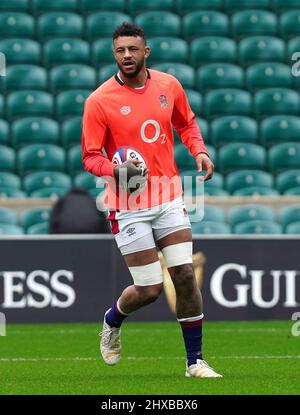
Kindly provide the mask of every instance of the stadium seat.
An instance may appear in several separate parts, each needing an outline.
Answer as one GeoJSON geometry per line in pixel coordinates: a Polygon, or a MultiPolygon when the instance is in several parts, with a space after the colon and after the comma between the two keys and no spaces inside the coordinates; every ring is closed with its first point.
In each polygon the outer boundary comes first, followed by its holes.
{"type": "Polygon", "coordinates": [[[98,72],[98,77],[97,79],[100,86],[103,82],[104,82],[110,78],[118,72],[118,68],[114,62],[113,64],[111,64],[105,65],[100,68],[98,72]]]}
{"type": "Polygon", "coordinates": [[[53,37],[75,37],[80,38],[83,34],[83,18],[79,15],[74,13],[64,12],[50,12],[42,15],[38,18],[37,23],[37,34],[39,39],[44,40],[49,39],[53,37]]]}
{"type": "Polygon", "coordinates": [[[61,125],[61,137],[63,145],[66,149],[74,145],[79,144],[81,143],[82,127],[82,117],[78,116],[80,117],[73,117],[69,119],[64,121],[61,125]]]}
{"type": "Polygon", "coordinates": [[[16,225],[17,223],[17,214],[15,210],[7,208],[1,207],[0,208],[0,225],[3,224],[7,224],[16,225]]]}
{"type": "Polygon", "coordinates": [[[15,11],[24,12],[28,11],[29,5],[29,0],[1,0],[0,7],[0,12],[7,11],[15,11]]]}
{"type": "Polygon", "coordinates": [[[23,191],[19,189],[11,188],[7,187],[4,187],[0,188],[0,199],[15,198],[19,199],[23,199],[27,197],[26,193],[23,191]]]}
{"type": "Polygon", "coordinates": [[[17,120],[12,123],[12,142],[14,147],[17,148],[27,144],[42,143],[59,144],[60,139],[59,130],[59,126],[57,122],[52,119],[41,117],[25,117],[17,120]]]}
{"type": "Polygon", "coordinates": [[[27,193],[29,194],[36,190],[48,188],[60,188],[68,190],[71,188],[71,180],[69,176],[63,173],[59,172],[43,171],[38,171],[40,172],[31,173],[25,176],[23,180],[23,186],[27,193]]]}
{"type": "Polygon", "coordinates": [[[35,89],[39,89],[43,90],[47,88],[47,73],[45,69],[39,66],[34,65],[22,64],[17,65],[8,66],[4,80],[4,87],[7,92],[14,90],[35,89]]]}
{"type": "Polygon", "coordinates": [[[245,222],[251,220],[260,220],[268,222],[276,222],[276,217],[274,209],[271,207],[262,205],[254,204],[247,205],[234,207],[230,209],[228,217],[230,225],[234,228],[237,224],[245,222]]]}
{"type": "Polygon", "coordinates": [[[200,129],[202,136],[204,139],[205,143],[210,144],[210,143],[209,124],[208,124],[207,120],[204,119],[197,116],[196,119],[196,121],[200,129]]]}
{"type": "Polygon", "coordinates": [[[57,0],[53,1],[43,0],[31,0],[31,12],[36,15],[48,12],[62,11],[71,12],[76,12],[77,10],[77,0],[57,0]]]}
{"type": "Polygon", "coordinates": [[[271,172],[278,173],[283,170],[292,169],[299,169],[300,151],[300,143],[295,143],[289,142],[291,143],[283,143],[275,145],[269,150],[268,158],[269,162],[269,168],[271,172]]]}
{"type": "Polygon", "coordinates": [[[79,187],[83,188],[87,190],[95,189],[96,188],[96,184],[98,177],[95,176],[87,172],[81,172],[76,175],[73,182],[75,187],[79,187]]]}
{"type": "Polygon", "coordinates": [[[227,88],[221,88],[216,90],[212,90],[207,93],[205,99],[205,110],[208,117],[224,115],[230,114],[241,115],[250,115],[252,111],[252,98],[249,92],[244,90],[239,89],[227,88]]]}
{"type": "Polygon", "coordinates": [[[6,103],[7,105],[7,116],[10,118],[26,116],[52,116],[54,108],[53,98],[52,94],[42,91],[38,91],[28,90],[26,91],[21,91],[10,93],[7,97],[6,103]]]}
{"type": "Polygon", "coordinates": [[[0,188],[9,188],[20,189],[21,187],[21,182],[20,177],[15,174],[7,172],[0,172],[0,188]]]}
{"type": "Polygon", "coordinates": [[[280,32],[282,36],[282,37],[287,38],[291,38],[289,37],[300,35],[300,10],[291,10],[284,13],[280,16],[279,21],[280,32]]]}
{"type": "Polygon", "coordinates": [[[89,58],[90,48],[88,42],[81,39],[65,38],[60,38],[56,39],[52,39],[45,42],[43,49],[43,61],[46,66],[52,66],[60,64],[75,63],[85,64],[89,62],[89,58]]]}
{"type": "Polygon", "coordinates": [[[299,9],[299,1],[297,0],[273,0],[273,6],[275,10],[279,13],[293,9],[299,9]]]}
{"type": "Polygon", "coordinates": [[[65,152],[62,148],[55,145],[49,144],[33,144],[24,147],[19,150],[18,155],[18,170],[21,175],[27,174],[33,172],[42,170],[57,171],[64,171],[65,167],[65,152]]]}
{"type": "Polygon", "coordinates": [[[300,102],[300,95],[295,91],[291,89],[283,88],[267,88],[257,92],[254,97],[254,110],[257,117],[262,117],[270,115],[283,114],[299,114],[300,102]]]}
{"type": "Polygon", "coordinates": [[[84,103],[85,99],[89,96],[92,91],[91,90],[78,89],[59,93],[57,97],[56,102],[57,115],[59,119],[62,119],[68,117],[78,116],[82,115],[83,111],[84,103]]]}
{"type": "Polygon", "coordinates": [[[237,57],[237,46],[236,42],[229,38],[224,37],[210,36],[204,36],[193,40],[190,45],[190,57],[192,64],[197,65],[202,63],[217,62],[234,62],[237,57]]]}
{"type": "Polygon", "coordinates": [[[225,211],[221,208],[216,206],[208,205],[206,204],[204,207],[204,216],[203,220],[206,221],[218,222],[223,223],[225,222],[225,211]]]}
{"type": "Polygon", "coordinates": [[[34,190],[36,191],[31,192],[29,196],[33,198],[43,198],[58,199],[65,195],[65,194],[68,190],[69,189],[58,187],[48,187],[50,188],[45,188],[34,190]]]}
{"type": "Polygon", "coordinates": [[[229,20],[226,14],[216,11],[207,10],[203,11],[194,11],[185,15],[182,20],[182,28],[183,36],[188,39],[192,39],[198,36],[216,35],[217,36],[226,36],[229,31],[229,20]]]}
{"type": "Polygon", "coordinates": [[[245,116],[231,115],[227,116],[223,116],[213,120],[211,124],[211,141],[213,145],[218,146],[232,142],[243,142],[256,143],[258,136],[258,126],[256,120],[245,116]]]}
{"type": "Polygon", "coordinates": [[[151,49],[151,54],[147,60],[148,64],[156,63],[171,62],[173,63],[178,62],[186,63],[188,59],[188,43],[184,40],[179,38],[173,37],[152,37],[147,41],[151,49]]]}
{"type": "Polygon", "coordinates": [[[288,234],[298,234],[299,236],[300,232],[300,221],[296,222],[289,224],[285,230],[285,233],[288,234]]]}
{"type": "Polygon", "coordinates": [[[238,10],[249,9],[268,9],[272,7],[272,0],[224,0],[224,4],[225,8],[228,13],[233,12],[238,10]]]}
{"type": "Polygon", "coordinates": [[[49,222],[51,209],[49,208],[34,208],[26,210],[22,215],[21,218],[21,224],[25,231],[27,231],[27,229],[33,225],[42,223],[49,222]]]}
{"type": "Polygon", "coordinates": [[[108,64],[115,64],[115,61],[112,49],[112,39],[110,38],[103,38],[97,40],[93,42],[91,52],[91,58],[94,66],[96,66],[108,64]]]}
{"type": "Polygon", "coordinates": [[[243,69],[239,66],[227,63],[214,63],[210,64],[204,65],[198,69],[196,77],[196,86],[199,91],[203,91],[214,88],[243,88],[244,80],[244,76],[243,69]]]}
{"type": "Polygon", "coordinates": [[[49,81],[50,89],[54,92],[58,92],[62,90],[71,89],[94,89],[96,85],[96,74],[95,69],[91,67],[86,65],[74,64],[67,64],[54,67],[50,71],[49,77],[49,81]]]}
{"type": "Polygon", "coordinates": [[[4,224],[0,224],[0,235],[21,235],[24,233],[22,228],[20,226],[16,225],[4,224]]]}
{"type": "Polygon", "coordinates": [[[176,8],[178,13],[183,15],[189,12],[195,11],[195,12],[202,9],[205,10],[222,10],[223,6],[223,0],[177,0],[176,4],[176,8]]]}
{"type": "MultiPolygon", "coordinates": [[[[183,170],[180,175],[183,187],[185,192],[189,193],[194,192],[196,192],[196,187],[198,183],[197,181],[199,176],[203,176],[204,172],[203,174],[200,174],[195,168],[191,170],[183,170]],[[186,180],[185,177],[189,177],[186,180]]],[[[222,189],[224,181],[223,175],[217,172],[214,172],[213,178],[208,181],[204,183],[205,188],[209,188],[222,189]]],[[[199,185],[199,190],[201,191],[200,187],[199,185]]]]}
{"type": "Polygon", "coordinates": [[[260,127],[260,133],[261,141],[264,146],[271,146],[271,145],[289,141],[292,142],[300,142],[300,138],[299,134],[300,128],[300,117],[293,116],[289,115],[279,115],[275,116],[269,117],[263,120],[260,127]]]}
{"type": "Polygon", "coordinates": [[[234,227],[233,232],[233,233],[238,234],[282,234],[282,230],[281,226],[277,223],[273,222],[267,222],[263,220],[250,220],[238,224],[234,227]]]}
{"type": "Polygon", "coordinates": [[[286,190],[284,193],[284,195],[296,196],[300,196],[300,186],[297,186],[286,190]]]}
{"type": "Polygon", "coordinates": [[[82,149],[80,144],[69,149],[67,156],[67,169],[70,175],[74,176],[75,175],[83,171],[82,158],[82,149]]]}
{"type": "MultiPolygon", "coordinates": [[[[196,163],[194,158],[189,152],[187,148],[182,144],[175,146],[174,151],[174,157],[180,171],[187,170],[194,170],[196,167],[196,163]]],[[[206,145],[208,151],[213,162],[217,161],[216,160],[216,152],[214,148],[208,145],[206,145]]]]}
{"type": "Polygon", "coordinates": [[[11,148],[7,146],[1,145],[0,146],[0,171],[13,172],[15,171],[15,164],[16,160],[15,153],[14,149],[11,148]]]}
{"type": "Polygon", "coordinates": [[[204,191],[204,195],[206,196],[210,196],[225,197],[229,196],[228,192],[226,190],[213,187],[209,187],[205,182],[204,191]]]}
{"type": "Polygon", "coordinates": [[[177,78],[177,80],[181,83],[184,88],[193,88],[195,83],[195,71],[193,67],[186,64],[180,63],[163,63],[152,66],[152,69],[168,73],[172,75],[177,78]]]}
{"type": "Polygon", "coordinates": [[[291,206],[288,206],[281,209],[279,213],[279,220],[284,229],[285,230],[289,224],[300,221],[300,205],[295,205],[291,206]]]}
{"type": "Polygon", "coordinates": [[[238,12],[233,15],[231,20],[232,30],[233,36],[237,38],[253,35],[276,35],[277,31],[277,18],[275,14],[269,11],[263,10],[246,10],[238,12]]]}
{"type": "Polygon", "coordinates": [[[260,186],[266,188],[273,188],[274,180],[273,175],[265,171],[255,170],[238,170],[230,173],[226,176],[225,182],[225,186],[228,191],[233,194],[238,190],[247,188],[251,187],[251,188],[260,186]]]}
{"type": "Polygon", "coordinates": [[[290,88],[292,85],[292,76],[290,66],[279,63],[259,63],[251,66],[246,70],[246,82],[247,88],[253,91],[260,88],[277,87],[283,87],[290,88]]]}
{"type": "Polygon", "coordinates": [[[119,11],[121,12],[125,10],[126,4],[126,0],[105,0],[105,2],[97,0],[79,0],[79,8],[81,13],[84,14],[88,14],[101,11],[119,11]]]}
{"type": "Polygon", "coordinates": [[[25,63],[30,64],[36,64],[40,63],[41,55],[41,47],[39,43],[31,39],[13,38],[9,38],[0,40],[0,52],[4,53],[6,58],[6,64],[9,65],[25,63]]]}
{"type": "Polygon", "coordinates": [[[279,196],[279,192],[275,189],[272,189],[268,187],[258,186],[252,186],[254,187],[249,187],[236,190],[233,194],[233,196],[243,196],[241,197],[249,196],[253,197],[264,196],[279,196]]]}
{"type": "Polygon", "coordinates": [[[8,11],[10,12],[4,12],[0,13],[0,38],[17,37],[33,37],[35,29],[35,23],[34,18],[30,15],[25,13],[19,12],[14,12],[8,11]]]}
{"type": "Polygon", "coordinates": [[[90,15],[86,18],[86,37],[90,40],[106,37],[110,37],[112,40],[112,35],[115,29],[125,21],[130,23],[132,20],[130,16],[126,14],[119,12],[109,11],[103,12],[94,13],[90,15]]]}
{"type": "Polygon", "coordinates": [[[131,16],[140,13],[148,11],[166,11],[173,12],[174,10],[174,1],[172,0],[150,0],[152,1],[144,0],[128,0],[128,10],[131,16]]]}
{"type": "Polygon", "coordinates": [[[177,14],[165,11],[151,11],[147,12],[141,13],[135,18],[135,23],[139,26],[143,28],[147,36],[176,36],[180,35],[181,27],[181,22],[179,17],[177,14]]]}
{"type": "Polygon", "coordinates": [[[270,36],[250,36],[240,41],[239,46],[239,62],[245,65],[256,62],[283,61],[285,58],[285,44],[283,40],[279,38],[270,36]]]}
{"type": "Polygon", "coordinates": [[[41,223],[35,224],[33,225],[28,228],[26,233],[30,235],[44,234],[48,234],[49,232],[49,226],[48,222],[43,222],[45,223],[41,223]]]}
{"type": "Polygon", "coordinates": [[[211,235],[218,234],[230,234],[230,228],[228,224],[218,222],[210,221],[204,221],[202,222],[192,222],[191,224],[192,228],[192,232],[194,235],[197,234],[207,234],[211,235]]]}
{"type": "Polygon", "coordinates": [[[185,92],[190,105],[192,110],[195,114],[199,114],[204,111],[203,110],[202,99],[202,95],[198,92],[194,90],[190,89],[186,89],[185,92]]]}
{"type": "Polygon", "coordinates": [[[287,190],[298,188],[300,185],[300,167],[299,165],[299,169],[294,169],[288,170],[278,174],[275,180],[277,190],[282,194],[286,194],[287,190]]]}
{"type": "Polygon", "coordinates": [[[0,119],[0,144],[2,144],[7,145],[9,142],[9,125],[7,121],[2,119],[0,119]]]}
{"type": "Polygon", "coordinates": [[[264,148],[258,145],[249,143],[231,143],[223,146],[219,151],[219,168],[223,173],[238,169],[264,169],[266,164],[266,152],[264,148]]]}
{"type": "Polygon", "coordinates": [[[2,115],[4,111],[4,99],[2,95],[0,95],[0,115],[2,115]]]}
{"type": "MultiPolygon", "coordinates": [[[[289,61],[290,60],[293,54],[300,51],[300,36],[295,36],[297,37],[294,37],[288,41],[287,42],[287,48],[286,57],[289,61]]],[[[297,60],[299,59],[298,57],[297,60]]],[[[298,71],[299,73],[299,70],[298,71]]]]}

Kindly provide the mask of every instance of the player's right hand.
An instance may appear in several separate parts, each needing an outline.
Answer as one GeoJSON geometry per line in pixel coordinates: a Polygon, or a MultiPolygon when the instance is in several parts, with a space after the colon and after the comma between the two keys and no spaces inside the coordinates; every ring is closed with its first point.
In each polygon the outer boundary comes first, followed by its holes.
{"type": "Polygon", "coordinates": [[[120,165],[115,167],[114,172],[115,177],[118,183],[120,179],[120,170],[124,168],[123,172],[127,171],[126,172],[127,181],[128,183],[130,179],[135,176],[146,176],[148,173],[148,168],[144,169],[144,167],[142,166],[138,166],[142,163],[140,161],[132,159],[130,159],[120,165]]]}

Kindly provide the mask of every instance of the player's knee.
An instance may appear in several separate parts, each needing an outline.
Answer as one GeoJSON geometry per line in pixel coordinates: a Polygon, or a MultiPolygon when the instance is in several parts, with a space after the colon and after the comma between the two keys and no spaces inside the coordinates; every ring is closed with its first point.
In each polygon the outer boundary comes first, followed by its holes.
{"type": "Polygon", "coordinates": [[[149,304],[157,300],[161,293],[163,288],[163,284],[156,284],[156,285],[140,287],[136,287],[140,295],[143,304],[149,304]]]}
{"type": "Polygon", "coordinates": [[[191,264],[185,264],[174,267],[173,277],[172,278],[174,285],[177,290],[193,290],[195,286],[195,278],[194,274],[193,265],[191,264]]]}

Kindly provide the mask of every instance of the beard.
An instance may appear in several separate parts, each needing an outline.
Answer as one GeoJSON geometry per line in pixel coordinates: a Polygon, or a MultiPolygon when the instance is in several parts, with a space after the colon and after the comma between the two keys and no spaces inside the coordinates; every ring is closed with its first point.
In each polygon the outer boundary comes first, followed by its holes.
{"type": "Polygon", "coordinates": [[[135,78],[139,73],[143,67],[145,63],[145,59],[142,60],[136,64],[136,68],[133,72],[129,73],[125,72],[124,73],[123,66],[118,63],[117,64],[123,76],[129,79],[135,78]]]}

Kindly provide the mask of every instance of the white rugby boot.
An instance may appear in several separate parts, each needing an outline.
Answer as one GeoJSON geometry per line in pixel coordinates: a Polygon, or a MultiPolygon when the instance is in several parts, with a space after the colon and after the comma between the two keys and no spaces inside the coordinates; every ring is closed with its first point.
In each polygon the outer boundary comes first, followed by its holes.
{"type": "Polygon", "coordinates": [[[98,334],[101,338],[100,343],[100,349],[102,357],[106,364],[111,365],[115,365],[119,360],[121,356],[121,342],[120,340],[121,328],[113,327],[110,326],[106,323],[105,318],[106,314],[110,311],[110,309],[105,312],[102,332],[98,334]]]}
{"type": "Polygon", "coordinates": [[[201,359],[197,359],[197,363],[190,366],[186,368],[185,376],[188,377],[212,378],[222,378],[223,376],[214,371],[214,369],[209,366],[206,361],[201,359]]]}

